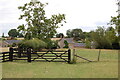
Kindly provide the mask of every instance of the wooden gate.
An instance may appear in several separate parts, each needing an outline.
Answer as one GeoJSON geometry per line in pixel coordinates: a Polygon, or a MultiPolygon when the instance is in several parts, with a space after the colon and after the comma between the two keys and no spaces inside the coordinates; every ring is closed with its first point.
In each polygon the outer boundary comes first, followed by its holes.
{"type": "Polygon", "coordinates": [[[68,50],[42,50],[38,52],[35,52],[31,53],[31,61],[42,61],[55,62],[70,62],[70,49],[68,50]]]}
{"type": "Polygon", "coordinates": [[[71,55],[71,50],[69,49],[62,50],[58,49],[60,50],[56,49],[50,49],[52,50],[45,49],[38,51],[33,51],[32,49],[28,49],[24,50],[19,48],[11,48],[10,47],[9,52],[6,52],[0,53],[4,55],[1,56],[0,54],[0,56],[2,59],[0,59],[1,60],[2,60],[2,62],[8,61],[21,60],[25,60],[29,62],[36,61],[40,61],[55,62],[66,62],[70,63],[71,57],[70,59],[71,55]],[[4,56],[9,56],[7,58],[4,56]]]}

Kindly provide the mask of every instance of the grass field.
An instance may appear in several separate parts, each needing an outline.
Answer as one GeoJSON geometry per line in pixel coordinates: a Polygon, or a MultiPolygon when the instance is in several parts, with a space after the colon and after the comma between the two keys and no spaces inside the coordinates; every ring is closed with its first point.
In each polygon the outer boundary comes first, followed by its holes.
{"type": "MultiPolygon", "coordinates": [[[[93,60],[93,62],[88,62],[81,59],[77,58],[77,63],[75,64],[70,64],[63,62],[36,62],[28,63],[25,61],[20,61],[8,62],[2,63],[2,77],[5,78],[117,78],[118,76],[118,51],[116,50],[102,50],[101,53],[100,60],[98,63],[97,58],[99,50],[95,49],[76,49],[76,53],[80,56],[87,58],[91,60],[93,60]]],[[[2,51],[6,51],[5,49],[2,51]]]]}

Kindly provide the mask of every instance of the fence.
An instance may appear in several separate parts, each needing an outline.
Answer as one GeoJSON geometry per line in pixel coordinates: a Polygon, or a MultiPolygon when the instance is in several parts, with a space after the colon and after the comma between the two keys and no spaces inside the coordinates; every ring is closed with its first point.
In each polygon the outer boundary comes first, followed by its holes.
{"type": "Polygon", "coordinates": [[[71,61],[71,50],[70,49],[64,50],[49,50],[45,49],[47,50],[33,51],[32,49],[28,49],[24,50],[26,49],[15,48],[11,48],[10,47],[9,52],[2,52],[0,57],[1,59],[0,60],[3,62],[9,61],[20,60],[26,60],[28,62],[37,61],[41,61],[56,62],[66,62],[70,63],[71,61]]]}
{"type": "Polygon", "coordinates": [[[5,62],[9,61],[10,57],[9,56],[9,52],[2,52],[4,53],[0,53],[0,62],[5,62]]]}

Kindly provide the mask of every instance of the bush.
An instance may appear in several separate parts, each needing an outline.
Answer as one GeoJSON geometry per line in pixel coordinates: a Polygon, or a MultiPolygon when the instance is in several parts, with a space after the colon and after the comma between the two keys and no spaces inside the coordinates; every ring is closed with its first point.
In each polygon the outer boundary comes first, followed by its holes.
{"type": "Polygon", "coordinates": [[[18,44],[14,43],[13,42],[12,47],[16,47],[17,45],[18,44]]]}
{"type": "Polygon", "coordinates": [[[19,47],[26,48],[38,49],[45,48],[47,45],[45,42],[36,38],[34,39],[28,40],[24,40],[18,44],[19,47]]]}
{"type": "Polygon", "coordinates": [[[58,42],[59,41],[53,41],[50,39],[46,39],[43,41],[45,41],[47,45],[46,49],[57,49],[59,47],[58,42]]]}
{"type": "Polygon", "coordinates": [[[69,48],[68,43],[65,39],[64,42],[65,46],[62,48],[69,48]]]}

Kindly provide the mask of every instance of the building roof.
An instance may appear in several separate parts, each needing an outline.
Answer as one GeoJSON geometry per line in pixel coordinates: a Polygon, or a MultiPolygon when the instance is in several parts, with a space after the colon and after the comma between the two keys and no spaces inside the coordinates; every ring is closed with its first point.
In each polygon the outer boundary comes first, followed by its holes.
{"type": "Polygon", "coordinates": [[[6,40],[3,42],[6,42],[8,44],[18,43],[22,40],[6,40]]]}
{"type": "Polygon", "coordinates": [[[76,43],[75,42],[74,47],[85,47],[85,43],[76,43]]]}
{"type": "Polygon", "coordinates": [[[74,43],[73,38],[51,38],[51,40],[53,40],[57,41],[58,39],[58,41],[65,40],[69,43],[74,43]]]}
{"type": "Polygon", "coordinates": [[[62,38],[62,39],[67,41],[69,43],[75,43],[73,40],[73,38],[62,38]]]}

